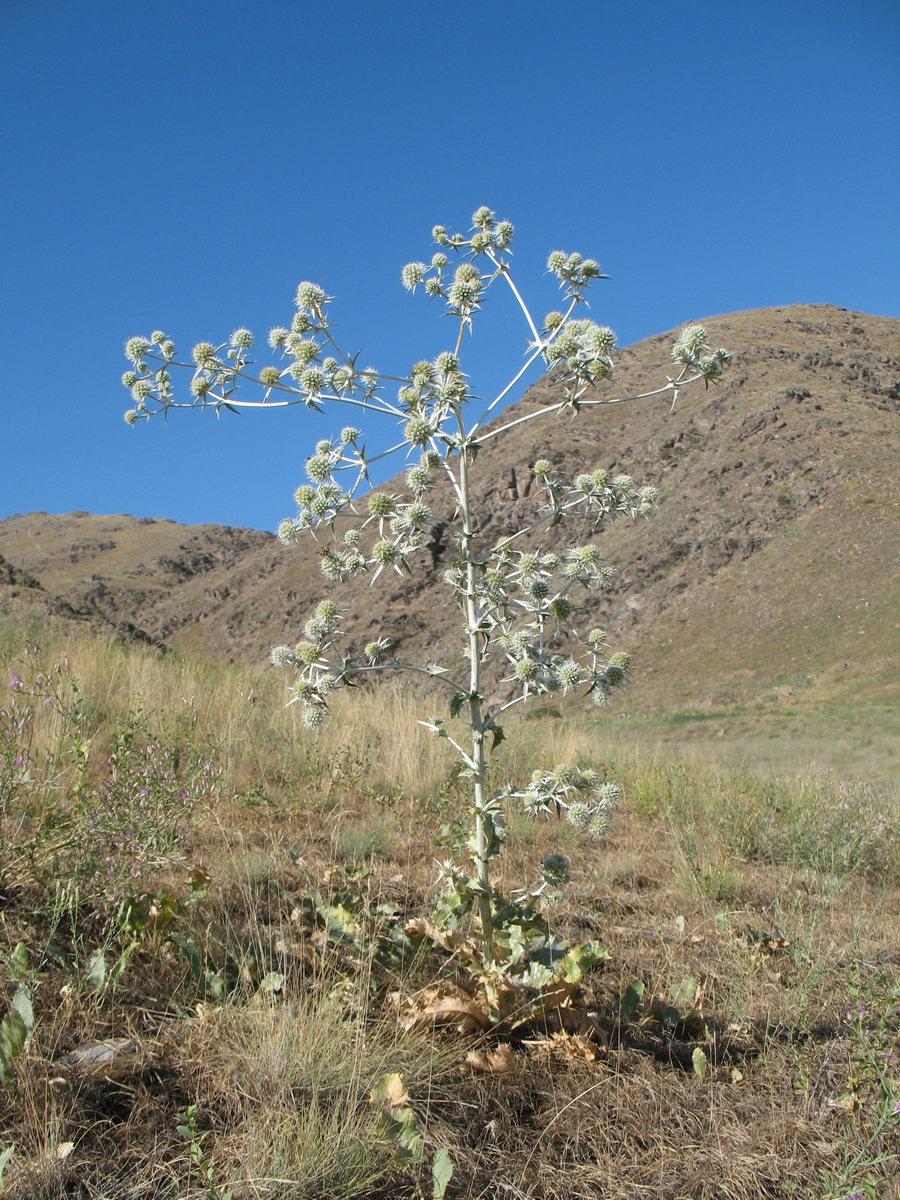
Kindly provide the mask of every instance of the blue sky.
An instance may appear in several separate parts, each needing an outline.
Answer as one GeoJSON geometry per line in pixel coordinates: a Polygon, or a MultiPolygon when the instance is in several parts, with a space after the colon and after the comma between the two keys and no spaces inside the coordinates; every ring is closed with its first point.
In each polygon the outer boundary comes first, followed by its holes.
{"type": "MultiPolygon", "coordinates": [[[[120,417],[130,400],[120,381],[125,338],[161,327],[183,348],[248,325],[262,342],[271,325],[289,323],[297,282],[314,279],[336,298],[331,313],[364,361],[394,375],[445,347],[449,335],[437,308],[401,289],[401,264],[431,255],[430,230],[437,221],[463,230],[481,203],[516,223],[516,276],[539,316],[558,303],[544,260],[554,247],[596,256],[613,278],[594,289],[591,315],[629,342],[716,312],[817,300],[900,316],[900,7],[895,0],[706,0],[456,1],[156,0],[3,0],[0,81],[3,246],[0,273],[0,514],[77,509],[271,528],[288,512],[312,442],[347,423],[347,410],[319,419],[300,409],[227,418],[189,412],[129,429],[120,417]]],[[[527,331],[499,302],[477,328],[465,362],[477,387],[488,393],[519,363],[527,331]]]]}

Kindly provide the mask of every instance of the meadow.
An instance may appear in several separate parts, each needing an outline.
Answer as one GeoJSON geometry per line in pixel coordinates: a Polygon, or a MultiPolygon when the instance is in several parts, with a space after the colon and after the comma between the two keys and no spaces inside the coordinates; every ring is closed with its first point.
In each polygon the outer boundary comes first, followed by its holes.
{"type": "Polygon", "coordinates": [[[285,704],[281,675],[117,642],[12,626],[0,630],[0,950],[4,980],[0,1037],[0,1182],[13,1199],[336,1200],[353,1197],[533,1200],[792,1197],[831,1200],[900,1194],[900,807],[890,748],[893,715],[886,707],[793,713],[778,702],[702,714],[661,711],[618,720],[540,704],[518,720],[492,762],[498,786],[546,761],[600,764],[625,790],[607,838],[580,847],[572,825],[507,813],[511,835],[497,878],[507,892],[535,878],[548,853],[572,857],[572,881],[545,919],[572,944],[599,941],[609,954],[556,1006],[522,996],[522,1015],[496,1025],[485,1018],[463,956],[428,938],[439,864],[463,845],[464,783],[447,746],[420,728],[422,695],[348,688],[333,700],[341,718],[312,733],[285,704]]]}

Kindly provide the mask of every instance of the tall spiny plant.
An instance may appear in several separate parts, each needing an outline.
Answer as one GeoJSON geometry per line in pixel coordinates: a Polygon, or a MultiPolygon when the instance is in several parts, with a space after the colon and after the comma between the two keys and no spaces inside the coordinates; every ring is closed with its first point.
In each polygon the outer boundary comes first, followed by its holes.
{"type": "MultiPolygon", "coordinates": [[[[401,269],[404,287],[443,301],[456,323],[455,345],[432,360],[417,361],[402,379],[363,367],[338,344],[329,312],[330,297],[313,282],[299,284],[291,325],[272,329],[267,343],[282,363],[260,366],[251,358],[254,336],[242,327],[221,344],[197,343],[190,363],[179,361],[174,343],[161,332],[128,340],[125,353],[133,365],[122,377],[136,404],[124,416],[129,424],[178,407],[228,409],[342,404],[399,421],[403,436],[393,449],[420,455],[406,471],[407,499],[376,490],[355,501],[358,490],[369,481],[369,464],[360,430],[347,425],[338,437],[319,441],[306,464],[307,481],[296,490],[297,516],[283,519],[277,531],[284,544],[328,528],[333,536],[320,552],[321,570],[331,584],[368,572],[374,581],[384,570],[409,571],[434,521],[426,498],[440,474],[450,482],[457,509],[449,528],[456,552],[443,576],[464,616],[467,678],[454,679],[446,665],[409,663],[394,655],[388,636],[369,642],[360,653],[339,648],[340,607],[325,598],[305,625],[302,641],[273,648],[272,662],[296,670],[290,702],[302,704],[304,724],[315,730],[325,721],[333,691],[367,674],[386,670],[420,672],[449,690],[449,718],[465,717],[467,745],[450,734],[445,717],[420,722],[454,747],[471,779],[473,877],[451,863],[445,867],[454,923],[476,908],[483,963],[493,963],[508,904],[492,886],[490,865],[504,838],[502,807],[512,795],[531,813],[557,813],[596,836],[603,835],[620,789],[593,770],[566,765],[535,773],[525,790],[504,795],[489,790],[487,740],[502,741],[501,714],[534,695],[579,692],[602,705],[627,678],[628,655],[609,652],[601,629],[578,634],[572,591],[607,587],[613,575],[594,541],[559,552],[517,548],[517,540],[541,526],[557,526],[569,513],[588,512],[598,525],[623,513],[647,515],[655,503],[654,487],[635,488],[631,477],[594,470],[564,481],[544,458],[532,468],[546,498],[542,513],[530,526],[492,543],[480,532],[471,472],[478,449],[524,422],[603,404],[663,396],[674,402],[681,387],[718,378],[729,354],[710,347],[703,326],[686,326],[672,349],[676,372],[659,387],[640,396],[593,396],[592,387],[613,374],[613,331],[577,314],[590,283],[604,277],[595,259],[554,250],[546,263],[564,293],[563,311],[550,311],[539,328],[513,280],[511,264],[512,225],[483,206],[475,212],[469,237],[436,225],[431,263],[412,261],[401,269]],[[460,365],[463,341],[492,286],[508,287],[531,332],[524,361],[498,395],[473,420],[470,402],[478,399],[460,365]],[[487,423],[530,368],[538,362],[553,369],[564,398],[509,422],[487,423]],[[497,653],[505,656],[512,698],[493,707],[484,700],[485,664],[497,653]],[[190,399],[176,402],[171,379],[173,366],[191,368],[190,399]],[[580,651],[561,655],[554,640],[564,630],[580,651]],[[260,399],[238,397],[244,384],[263,388],[260,399]],[[400,385],[394,400],[385,393],[388,385],[400,385]]],[[[545,862],[541,888],[557,888],[569,878],[567,860],[556,854],[545,862]]]]}

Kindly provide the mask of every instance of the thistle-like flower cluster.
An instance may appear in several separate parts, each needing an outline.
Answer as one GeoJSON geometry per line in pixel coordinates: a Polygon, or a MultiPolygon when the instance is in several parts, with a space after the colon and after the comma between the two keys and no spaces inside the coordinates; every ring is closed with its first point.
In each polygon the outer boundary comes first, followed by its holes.
{"type": "Polygon", "coordinates": [[[580,768],[571,764],[561,764],[550,770],[535,770],[526,789],[512,794],[530,815],[551,815],[564,816],[569,823],[588,832],[592,836],[601,838],[607,831],[612,810],[620,801],[622,793],[618,784],[604,780],[598,771],[592,768],[580,768]]]}
{"type": "Polygon", "coordinates": [[[340,619],[338,607],[333,601],[324,600],[318,604],[314,614],[304,625],[304,638],[292,647],[285,644],[275,645],[270,654],[270,662],[278,668],[293,667],[298,673],[291,688],[292,697],[288,704],[300,703],[302,707],[302,722],[308,728],[314,730],[320,728],[326,720],[328,698],[346,679],[335,667],[328,656],[334,652],[334,640],[340,619]]]}
{"type": "Polygon", "coordinates": [[[413,292],[421,284],[430,298],[444,298],[449,312],[468,324],[481,305],[487,288],[495,277],[508,269],[507,253],[514,233],[514,226],[508,221],[496,221],[494,212],[482,205],[473,215],[471,232],[468,237],[460,233],[449,234],[444,226],[435,226],[432,233],[435,244],[467,257],[451,271],[448,255],[441,249],[433,255],[429,264],[419,261],[407,263],[401,270],[401,279],[404,287],[413,292]],[[473,262],[481,256],[485,259],[487,268],[483,274],[473,262]]]}
{"type": "Polygon", "coordinates": [[[672,350],[672,356],[675,362],[681,364],[683,368],[694,371],[703,378],[707,386],[720,376],[731,356],[723,347],[711,348],[705,326],[694,324],[683,328],[672,350]]]}

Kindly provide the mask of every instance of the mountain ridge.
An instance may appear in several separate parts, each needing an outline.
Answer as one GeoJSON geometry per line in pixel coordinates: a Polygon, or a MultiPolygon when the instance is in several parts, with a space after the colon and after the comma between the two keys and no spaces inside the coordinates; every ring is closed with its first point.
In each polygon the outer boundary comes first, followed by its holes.
{"type": "MultiPolygon", "coordinates": [[[[538,504],[531,467],[536,457],[548,457],[565,475],[599,466],[660,488],[661,506],[649,522],[617,522],[599,533],[600,546],[619,572],[610,592],[588,599],[586,621],[608,628],[615,643],[633,650],[638,664],[632,697],[660,697],[673,688],[688,703],[710,703],[726,692],[784,679],[813,692],[847,675],[890,696],[898,691],[896,660],[900,658],[900,512],[893,469],[900,447],[900,321],[815,303],[734,312],[703,320],[714,340],[734,355],[721,387],[684,391],[673,410],[670,398],[586,409],[576,421],[530,421],[485,444],[479,456],[475,481],[483,532],[499,538],[535,519],[538,504]]],[[[184,526],[162,518],[27,514],[0,519],[0,556],[77,614],[176,649],[244,660],[263,660],[271,643],[296,640],[313,605],[327,593],[347,605],[344,629],[357,642],[381,632],[416,661],[456,654],[456,607],[432,598],[446,556],[442,533],[453,507],[449,492],[442,486],[428,498],[435,518],[429,547],[410,581],[385,573],[371,588],[366,578],[332,590],[318,571],[316,542],[288,549],[266,532],[218,525],[184,526]]],[[[609,396],[645,391],[664,382],[673,334],[667,331],[619,351],[614,382],[602,385],[609,396]]],[[[532,385],[496,419],[504,423],[561,398],[552,371],[532,385]]],[[[575,519],[562,528],[567,545],[591,537],[590,525],[575,519]]],[[[400,490],[401,476],[378,490],[400,490]]]]}

